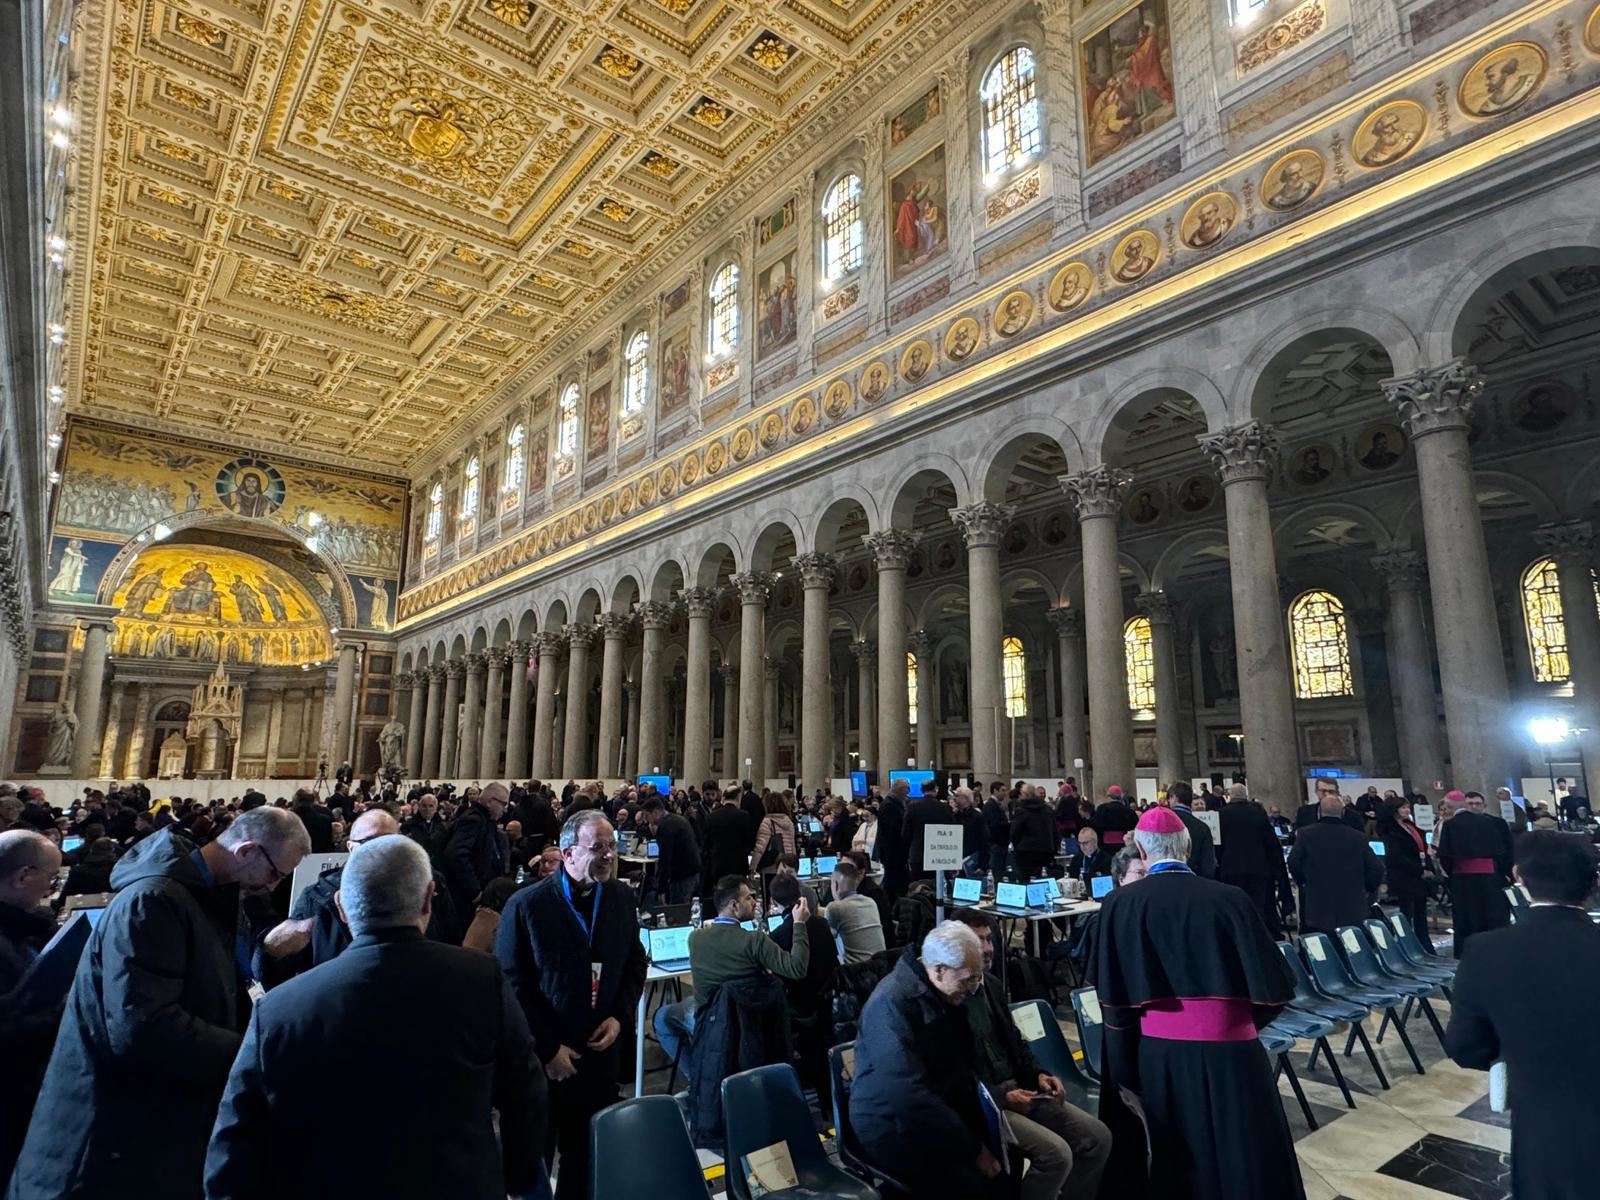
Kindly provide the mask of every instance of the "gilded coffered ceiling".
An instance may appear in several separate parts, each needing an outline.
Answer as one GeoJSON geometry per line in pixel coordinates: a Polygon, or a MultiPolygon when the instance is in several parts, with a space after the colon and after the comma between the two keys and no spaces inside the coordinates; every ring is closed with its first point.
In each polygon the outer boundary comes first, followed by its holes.
{"type": "Polygon", "coordinates": [[[873,86],[986,6],[984,0],[390,0],[218,0],[208,5],[151,0],[81,3],[74,32],[83,64],[71,98],[77,112],[69,402],[77,412],[399,471],[458,422],[471,417],[566,333],[675,254],[763,183],[770,189],[863,86],[873,86]]]}

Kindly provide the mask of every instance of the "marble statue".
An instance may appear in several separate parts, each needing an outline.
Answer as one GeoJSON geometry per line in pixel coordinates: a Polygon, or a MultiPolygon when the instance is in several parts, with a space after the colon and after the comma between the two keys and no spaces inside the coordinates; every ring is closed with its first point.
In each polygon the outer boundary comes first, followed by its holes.
{"type": "Polygon", "coordinates": [[[69,706],[66,700],[62,700],[55,712],[51,716],[46,754],[43,766],[51,767],[66,767],[71,765],[78,729],[78,718],[69,706]]]}
{"type": "Polygon", "coordinates": [[[392,717],[379,732],[378,737],[382,766],[386,769],[400,767],[405,730],[398,718],[392,717]]]}

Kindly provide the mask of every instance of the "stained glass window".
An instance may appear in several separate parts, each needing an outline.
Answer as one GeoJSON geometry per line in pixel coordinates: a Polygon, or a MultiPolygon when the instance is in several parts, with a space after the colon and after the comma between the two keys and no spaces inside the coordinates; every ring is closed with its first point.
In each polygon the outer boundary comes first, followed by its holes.
{"type": "Polygon", "coordinates": [[[1025,718],[1028,714],[1026,679],[1026,661],[1024,649],[1020,638],[1011,636],[1004,639],[1002,645],[1002,660],[1006,715],[1011,718],[1025,718]]]}
{"type": "Polygon", "coordinates": [[[468,463],[465,470],[465,484],[463,489],[460,513],[461,518],[470,518],[476,514],[479,502],[481,464],[479,458],[475,456],[468,463]]]}
{"type": "Polygon", "coordinates": [[[562,393],[558,412],[557,457],[563,459],[573,457],[577,451],[579,432],[579,389],[577,383],[571,383],[562,393]]]}
{"type": "Polygon", "coordinates": [[[1130,709],[1135,712],[1149,712],[1155,709],[1155,675],[1152,628],[1149,619],[1143,616],[1127,620],[1124,631],[1127,686],[1130,709]]]}
{"type": "Polygon", "coordinates": [[[909,723],[915,726],[918,722],[918,663],[914,653],[907,652],[907,682],[909,723]]]}
{"type": "Polygon", "coordinates": [[[982,85],[984,162],[987,175],[994,176],[1040,151],[1041,143],[1034,57],[1028,48],[1019,46],[1007,53],[988,73],[982,85]]]}
{"type": "Polygon", "coordinates": [[[431,542],[437,540],[442,529],[443,509],[443,488],[442,483],[435,483],[429,492],[429,506],[425,532],[425,541],[431,542]]]}
{"type": "Polygon", "coordinates": [[[505,454],[506,462],[505,477],[503,487],[504,493],[511,494],[520,492],[525,476],[526,465],[524,451],[526,436],[525,426],[519,422],[511,431],[507,438],[505,454]]]}
{"type": "Polygon", "coordinates": [[[1291,647],[1294,660],[1296,696],[1302,700],[1354,695],[1347,626],[1343,603],[1327,591],[1310,591],[1293,601],[1289,609],[1291,647]]]}
{"type": "Polygon", "coordinates": [[[629,341],[626,353],[623,408],[624,415],[634,415],[642,412],[648,400],[649,386],[649,333],[640,329],[629,341]]]}
{"type": "Polygon", "coordinates": [[[1522,576],[1522,591],[1524,615],[1534,678],[1539,683],[1559,683],[1568,681],[1571,673],[1557,564],[1552,558],[1544,558],[1532,564],[1522,576]]]}
{"type": "Polygon", "coordinates": [[[710,354],[714,357],[730,352],[738,346],[740,331],[738,296],[739,272],[736,264],[730,262],[724,264],[713,277],[709,291],[710,308],[708,342],[710,354]]]}
{"type": "Polygon", "coordinates": [[[860,176],[849,174],[840,179],[829,189],[822,207],[825,234],[823,249],[824,273],[829,280],[837,279],[859,268],[862,254],[863,230],[860,208],[862,185],[860,176]]]}

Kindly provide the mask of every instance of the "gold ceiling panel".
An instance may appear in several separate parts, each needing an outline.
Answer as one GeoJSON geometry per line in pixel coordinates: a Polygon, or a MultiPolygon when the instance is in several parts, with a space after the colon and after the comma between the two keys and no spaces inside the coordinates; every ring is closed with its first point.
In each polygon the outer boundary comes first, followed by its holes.
{"type": "Polygon", "coordinates": [[[800,120],[821,113],[888,50],[985,10],[979,0],[392,0],[111,0],[83,6],[84,71],[77,84],[79,200],[75,204],[69,399],[72,409],[181,433],[227,434],[265,450],[293,448],[401,471],[458,422],[470,420],[639,269],[661,269],[659,249],[688,226],[714,228],[720,194],[732,195],[760,162],[795,160],[816,134],[800,120]]]}

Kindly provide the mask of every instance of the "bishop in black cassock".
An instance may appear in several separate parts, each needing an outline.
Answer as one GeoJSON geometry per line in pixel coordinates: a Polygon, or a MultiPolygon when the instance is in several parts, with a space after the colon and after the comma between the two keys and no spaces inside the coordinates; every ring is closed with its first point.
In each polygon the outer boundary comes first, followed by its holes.
{"type": "Polygon", "coordinates": [[[1504,891],[1511,883],[1512,842],[1506,822],[1466,806],[1469,798],[1462,792],[1451,791],[1444,800],[1457,809],[1436,835],[1437,858],[1448,876],[1452,908],[1454,954],[1459,960],[1471,936],[1510,924],[1510,907],[1504,891]]]}
{"type": "Polygon", "coordinates": [[[1093,976],[1105,1022],[1100,1115],[1115,1135],[1107,1194],[1177,1200],[1303,1200],[1304,1193],[1294,1147],[1267,1055],[1256,1036],[1293,997],[1293,980],[1255,907],[1242,890],[1194,875],[1187,865],[1188,835],[1179,817],[1168,809],[1152,808],[1140,819],[1133,839],[1150,868],[1148,878],[1113,891],[1103,904],[1093,976]]]}

